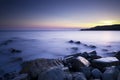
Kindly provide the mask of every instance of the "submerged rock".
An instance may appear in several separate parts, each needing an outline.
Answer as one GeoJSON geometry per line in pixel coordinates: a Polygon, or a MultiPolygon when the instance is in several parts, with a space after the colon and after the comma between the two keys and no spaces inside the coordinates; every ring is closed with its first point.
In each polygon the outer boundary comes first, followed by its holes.
{"type": "Polygon", "coordinates": [[[14,41],[12,40],[7,40],[2,43],[0,44],[3,45],[7,45],[12,42],[14,41]]]}
{"type": "Polygon", "coordinates": [[[97,48],[97,47],[93,45],[89,45],[90,48],[97,48]]]}
{"type": "Polygon", "coordinates": [[[12,53],[21,53],[23,51],[19,50],[16,49],[12,48],[11,48],[10,51],[12,53]]]}
{"type": "Polygon", "coordinates": [[[103,69],[104,67],[115,66],[119,65],[119,60],[115,57],[107,57],[105,58],[95,59],[92,61],[92,65],[95,67],[100,68],[98,69],[103,69]]]}
{"type": "Polygon", "coordinates": [[[103,74],[102,79],[105,80],[117,80],[119,72],[119,70],[114,67],[111,67],[107,68],[105,72],[103,74]]]}
{"type": "Polygon", "coordinates": [[[39,74],[38,79],[39,80],[64,80],[65,76],[64,72],[59,68],[52,68],[39,74]]]}

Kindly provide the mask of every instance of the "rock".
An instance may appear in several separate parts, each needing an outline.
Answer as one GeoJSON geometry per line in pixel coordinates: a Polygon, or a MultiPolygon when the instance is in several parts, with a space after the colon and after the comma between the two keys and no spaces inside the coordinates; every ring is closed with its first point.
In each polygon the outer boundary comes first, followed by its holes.
{"type": "Polygon", "coordinates": [[[111,67],[107,68],[105,72],[103,74],[102,79],[105,80],[117,80],[119,72],[119,70],[114,67],[111,67]]]}
{"type": "Polygon", "coordinates": [[[119,60],[115,57],[104,57],[106,58],[94,59],[92,62],[92,66],[100,69],[100,70],[104,68],[104,67],[115,66],[119,65],[119,60]]]}
{"type": "Polygon", "coordinates": [[[107,52],[109,50],[105,49],[103,49],[101,50],[107,52]]]}
{"type": "Polygon", "coordinates": [[[97,47],[93,45],[89,45],[90,48],[97,48],[97,47]]]}
{"type": "Polygon", "coordinates": [[[91,74],[91,68],[89,67],[82,67],[80,71],[83,73],[84,73],[84,74],[88,80],[89,78],[90,80],[91,74]]]}
{"type": "Polygon", "coordinates": [[[39,74],[38,79],[39,80],[64,80],[65,76],[64,72],[59,68],[52,68],[39,74]]]}
{"type": "Polygon", "coordinates": [[[21,53],[23,51],[19,50],[16,49],[12,48],[11,48],[10,51],[12,53],[21,53]]]}
{"type": "Polygon", "coordinates": [[[75,43],[74,42],[73,40],[71,40],[67,42],[71,43],[75,43]]]}
{"type": "Polygon", "coordinates": [[[74,51],[78,50],[78,47],[72,47],[71,49],[76,50],[74,51]]]}
{"type": "Polygon", "coordinates": [[[120,60],[120,51],[118,51],[115,55],[116,58],[120,60]]]}
{"type": "Polygon", "coordinates": [[[89,58],[89,56],[87,52],[85,52],[80,55],[85,58],[89,58]]]}
{"type": "Polygon", "coordinates": [[[28,80],[28,74],[20,74],[20,75],[16,77],[13,79],[11,80],[28,80]]]}
{"type": "Polygon", "coordinates": [[[80,72],[77,72],[72,74],[73,76],[73,80],[87,80],[84,74],[80,72]]]}
{"type": "Polygon", "coordinates": [[[96,68],[92,70],[92,76],[96,79],[100,79],[102,76],[102,72],[98,69],[96,68]]]}
{"type": "Polygon", "coordinates": [[[3,45],[7,45],[12,42],[14,41],[12,40],[7,40],[2,43],[0,44],[3,45]]]}
{"type": "Polygon", "coordinates": [[[30,61],[24,62],[22,65],[22,70],[19,72],[23,74],[26,73],[32,78],[35,79],[33,78],[37,78],[40,73],[44,72],[49,69],[53,67],[60,67],[61,65],[62,64],[57,64],[58,62],[56,64],[56,59],[48,59],[40,58],[42,59],[38,59],[30,61]]]}
{"type": "Polygon", "coordinates": [[[72,59],[68,61],[68,66],[71,71],[79,71],[81,67],[88,67],[90,64],[88,60],[87,60],[83,57],[80,56],[76,58],[72,58],[72,59]]]}
{"type": "Polygon", "coordinates": [[[76,41],[75,44],[81,44],[81,42],[80,41],[76,41]]]}
{"type": "Polygon", "coordinates": [[[72,74],[69,72],[63,72],[65,73],[65,77],[64,80],[74,80],[72,78],[72,74]]]}
{"type": "Polygon", "coordinates": [[[120,80],[120,74],[119,72],[117,79],[118,80],[120,80]]]}

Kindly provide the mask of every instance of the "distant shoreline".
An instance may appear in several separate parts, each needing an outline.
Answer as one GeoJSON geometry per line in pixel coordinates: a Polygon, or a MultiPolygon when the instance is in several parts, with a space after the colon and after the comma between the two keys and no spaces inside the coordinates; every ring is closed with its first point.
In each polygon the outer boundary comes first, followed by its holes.
{"type": "Polygon", "coordinates": [[[80,29],[80,31],[120,31],[120,24],[115,24],[117,25],[110,25],[98,26],[92,28],[84,29],[80,29]]]}

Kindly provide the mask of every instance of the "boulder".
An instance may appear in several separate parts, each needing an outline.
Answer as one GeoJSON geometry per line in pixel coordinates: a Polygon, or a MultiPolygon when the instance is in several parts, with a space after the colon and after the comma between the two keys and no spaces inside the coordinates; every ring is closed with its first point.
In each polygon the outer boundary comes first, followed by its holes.
{"type": "Polygon", "coordinates": [[[96,68],[92,70],[92,74],[93,78],[98,79],[100,79],[102,76],[102,72],[98,69],[96,68]]]}
{"type": "Polygon", "coordinates": [[[120,60],[120,51],[118,51],[117,53],[116,51],[115,57],[120,60]]]}
{"type": "Polygon", "coordinates": [[[102,79],[105,80],[117,80],[119,72],[119,70],[114,67],[114,66],[107,68],[103,74],[102,79]]]}
{"type": "Polygon", "coordinates": [[[81,67],[81,70],[80,70],[83,74],[84,72],[85,77],[88,79],[90,79],[91,75],[91,68],[89,67],[81,67]]]}
{"type": "Polygon", "coordinates": [[[55,61],[58,61],[55,59],[48,59],[40,58],[42,59],[38,59],[30,61],[24,62],[22,65],[22,70],[19,72],[22,74],[27,73],[29,77],[35,79],[33,78],[37,78],[40,73],[44,72],[49,69],[53,67],[59,67],[63,64],[57,64],[59,63],[55,61]]]}
{"type": "Polygon", "coordinates": [[[52,68],[39,74],[38,79],[39,80],[64,80],[65,76],[64,72],[59,68],[52,68]]]}
{"type": "Polygon", "coordinates": [[[74,80],[72,78],[72,74],[69,72],[64,72],[65,76],[64,80],[74,80]]]}
{"type": "Polygon", "coordinates": [[[73,40],[71,40],[67,42],[71,43],[75,43],[74,42],[73,40]]]}
{"type": "Polygon", "coordinates": [[[72,58],[72,59],[68,61],[68,66],[71,71],[80,71],[80,68],[83,67],[88,67],[90,64],[88,60],[83,57],[80,56],[76,58],[72,58]]]}
{"type": "Polygon", "coordinates": [[[92,61],[92,66],[97,68],[102,69],[106,67],[112,66],[116,66],[119,65],[119,60],[115,57],[107,57],[103,58],[95,59],[92,61]]]}
{"type": "Polygon", "coordinates": [[[87,80],[84,74],[80,72],[77,72],[72,74],[73,78],[73,80],[87,80]]]}
{"type": "Polygon", "coordinates": [[[95,49],[93,48],[97,48],[97,47],[93,45],[89,45],[89,47],[95,49]]]}
{"type": "Polygon", "coordinates": [[[28,80],[28,74],[21,74],[17,76],[13,79],[11,80],[28,80]]]}
{"type": "Polygon", "coordinates": [[[17,49],[12,48],[11,47],[10,52],[15,54],[16,53],[21,53],[22,51],[21,50],[17,50],[17,49]]]}
{"type": "Polygon", "coordinates": [[[80,41],[76,41],[75,44],[81,44],[81,42],[80,41]]]}

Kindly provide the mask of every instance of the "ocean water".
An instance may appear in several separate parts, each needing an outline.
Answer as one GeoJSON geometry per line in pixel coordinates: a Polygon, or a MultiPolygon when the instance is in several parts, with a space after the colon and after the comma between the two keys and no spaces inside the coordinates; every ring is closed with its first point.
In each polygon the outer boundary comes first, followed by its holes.
{"type": "Polygon", "coordinates": [[[97,51],[98,55],[105,57],[107,56],[111,56],[111,54],[109,53],[113,52],[120,51],[120,31],[1,31],[0,34],[0,44],[1,44],[7,40],[13,40],[13,41],[6,45],[0,45],[0,68],[5,70],[6,71],[11,71],[16,70],[21,67],[17,64],[19,64],[22,62],[18,60],[15,61],[16,58],[21,58],[24,60],[22,61],[32,60],[40,58],[58,58],[63,57],[67,55],[73,54],[81,52],[86,52],[97,51]],[[20,53],[12,54],[10,51],[11,48],[17,49],[23,51],[20,53]],[[82,42],[81,43],[81,44],[68,43],[69,40],[78,41],[82,42]],[[86,47],[85,44],[88,45],[93,45],[97,47],[95,48],[86,47]],[[78,48],[78,50],[72,49],[74,48],[78,48]],[[12,67],[14,68],[9,68],[12,67]]]}

